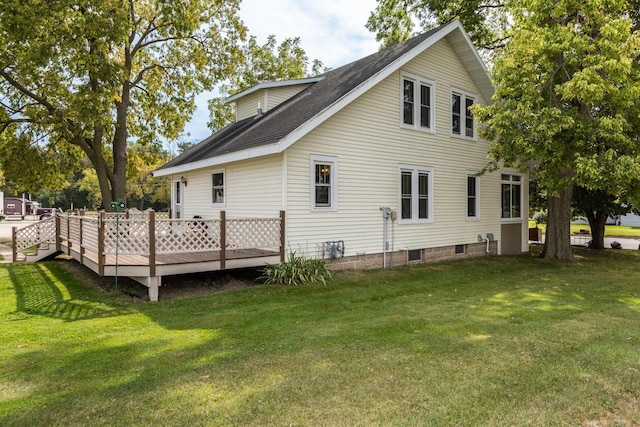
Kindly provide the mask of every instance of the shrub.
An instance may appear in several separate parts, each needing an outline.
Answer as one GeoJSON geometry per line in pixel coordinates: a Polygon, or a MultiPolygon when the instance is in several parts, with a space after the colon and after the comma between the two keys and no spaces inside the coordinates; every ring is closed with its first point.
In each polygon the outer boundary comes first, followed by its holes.
{"type": "Polygon", "coordinates": [[[295,251],[290,251],[289,256],[289,261],[276,264],[268,264],[262,271],[263,275],[259,278],[266,284],[295,285],[310,283],[318,283],[326,285],[327,281],[331,279],[331,272],[323,259],[306,258],[301,255],[297,255],[295,251]]]}

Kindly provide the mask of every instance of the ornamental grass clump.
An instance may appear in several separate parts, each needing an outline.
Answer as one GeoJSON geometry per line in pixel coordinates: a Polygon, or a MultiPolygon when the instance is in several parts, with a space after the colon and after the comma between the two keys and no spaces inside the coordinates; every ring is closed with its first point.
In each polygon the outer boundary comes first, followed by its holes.
{"type": "Polygon", "coordinates": [[[319,283],[326,286],[327,281],[331,279],[331,273],[327,265],[323,259],[306,258],[302,255],[298,255],[295,251],[290,251],[288,261],[275,264],[268,264],[262,271],[263,275],[259,278],[266,284],[289,285],[296,285],[310,283],[319,283]]]}

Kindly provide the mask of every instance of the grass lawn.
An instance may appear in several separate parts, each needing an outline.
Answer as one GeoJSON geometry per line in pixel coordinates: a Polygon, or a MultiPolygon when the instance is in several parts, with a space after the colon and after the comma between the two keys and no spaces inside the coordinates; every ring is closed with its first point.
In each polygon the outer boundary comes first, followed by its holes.
{"type": "MultiPolygon", "coordinates": [[[[640,238],[640,227],[625,226],[611,225],[606,225],[605,230],[605,237],[617,237],[640,238]]],[[[583,230],[587,230],[590,234],[590,228],[588,224],[571,224],[571,233],[576,234],[583,230]]],[[[538,228],[542,228],[543,232],[546,230],[546,224],[538,224],[538,228]]],[[[536,225],[534,221],[529,221],[529,227],[535,227],[536,225]]]]}
{"type": "Polygon", "coordinates": [[[382,271],[340,273],[330,285],[290,287],[258,286],[197,298],[144,303],[95,290],[72,277],[60,262],[0,264],[0,426],[263,425],[320,425],[601,426],[640,426],[640,259],[637,251],[606,251],[599,253],[578,250],[573,264],[547,264],[532,255],[477,259],[382,271]]]}

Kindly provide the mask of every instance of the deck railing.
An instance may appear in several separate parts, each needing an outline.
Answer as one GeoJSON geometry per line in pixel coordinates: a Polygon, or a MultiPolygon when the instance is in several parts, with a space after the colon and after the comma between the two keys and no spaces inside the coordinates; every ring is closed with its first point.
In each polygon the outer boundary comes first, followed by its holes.
{"type": "Polygon", "coordinates": [[[135,255],[147,257],[151,271],[155,276],[156,255],[216,251],[220,251],[220,268],[225,269],[226,250],[245,249],[256,249],[279,250],[280,259],[284,261],[285,219],[284,211],[276,218],[242,218],[226,219],[226,211],[220,211],[220,219],[178,219],[158,218],[153,211],[138,211],[131,215],[103,213],[97,216],[79,214],[60,214],[18,230],[14,229],[13,243],[15,263],[19,251],[46,243],[55,243],[57,251],[61,251],[64,245],[69,255],[72,251],[79,253],[81,263],[87,251],[98,256],[99,274],[103,274],[107,255],[135,255]]]}
{"type": "Polygon", "coordinates": [[[13,227],[12,232],[13,262],[16,262],[18,257],[18,252],[21,252],[29,248],[45,244],[53,244],[57,241],[55,240],[56,232],[56,217],[51,217],[20,229],[13,227]]]}
{"type": "Polygon", "coordinates": [[[103,275],[106,256],[118,254],[122,256],[133,255],[148,257],[151,276],[155,275],[156,255],[216,251],[220,251],[220,268],[225,270],[226,250],[245,249],[258,249],[277,250],[284,261],[284,245],[285,215],[283,210],[277,218],[247,218],[227,219],[225,210],[220,212],[220,219],[157,219],[154,211],[145,211],[143,215],[118,216],[102,214],[98,217],[64,214],[56,217],[57,239],[58,251],[65,245],[69,253],[73,250],[79,253],[82,258],[87,250],[98,255],[99,274],[103,275]]]}

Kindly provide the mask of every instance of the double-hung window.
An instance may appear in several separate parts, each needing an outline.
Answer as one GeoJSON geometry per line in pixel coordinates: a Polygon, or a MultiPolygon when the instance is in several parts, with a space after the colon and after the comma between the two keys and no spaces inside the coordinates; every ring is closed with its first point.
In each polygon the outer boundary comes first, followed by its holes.
{"type": "Polygon", "coordinates": [[[212,173],[212,204],[217,205],[224,205],[225,201],[225,186],[224,171],[212,173]]]}
{"type": "Polygon", "coordinates": [[[522,217],[521,207],[522,191],[522,178],[520,175],[502,174],[501,177],[502,199],[502,212],[501,217],[506,220],[511,219],[521,219],[522,217]]]}
{"type": "Polygon", "coordinates": [[[479,219],[479,178],[473,173],[467,173],[467,213],[466,215],[467,219],[479,219]]]}
{"type": "Polygon", "coordinates": [[[459,90],[453,89],[451,93],[451,118],[452,134],[460,137],[472,139],[476,139],[475,120],[470,108],[476,101],[476,96],[472,94],[459,90]]]}
{"type": "Polygon", "coordinates": [[[401,73],[402,117],[402,126],[415,129],[429,131],[434,131],[434,107],[435,103],[434,98],[434,82],[408,73],[401,73]]]}
{"type": "Polygon", "coordinates": [[[311,206],[312,210],[333,210],[337,209],[337,185],[336,181],[337,175],[337,159],[334,157],[320,156],[311,156],[311,206]]]}
{"type": "Polygon", "coordinates": [[[400,165],[399,170],[399,196],[400,216],[399,221],[407,223],[412,222],[433,222],[433,169],[428,167],[405,165],[400,165]]]}

